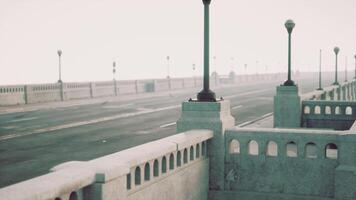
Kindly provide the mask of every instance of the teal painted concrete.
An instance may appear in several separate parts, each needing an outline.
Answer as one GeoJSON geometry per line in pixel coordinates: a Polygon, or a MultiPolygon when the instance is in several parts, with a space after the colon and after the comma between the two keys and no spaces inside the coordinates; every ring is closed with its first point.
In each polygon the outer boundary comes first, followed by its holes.
{"type": "Polygon", "coordinates": [[[224,171],[225,167],[224,156],[225,130],[234,126],[235,120],[231,115],[230,108],[230,102],[226,100],[222,101],[216,102],[183,102],[182,107],[182,113],[181,117],[177,122],[177,132],[182,132],[187,130],[196,129],[208,129],[214,131],[214,138],[209,142],[208,147],[209,145],[208,153],[210,160],[209,185],[209,189],[218,189],[222,190],[225,186],[225,176],[224,171]]]}
{"type": "Polygon", "coordinates": [[[298,88],[298,86],[286,86],[282,85],[284,86],[278,86],[277,89],[276,95],[274,98],[274,127],[287,127],[291,128],[300,127],[301,121],[301,101],[300,92],[298,88]]]}

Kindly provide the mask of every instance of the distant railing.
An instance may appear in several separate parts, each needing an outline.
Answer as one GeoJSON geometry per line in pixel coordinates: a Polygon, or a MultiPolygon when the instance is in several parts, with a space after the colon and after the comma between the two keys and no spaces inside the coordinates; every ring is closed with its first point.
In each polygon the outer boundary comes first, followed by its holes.
{"type": "MultiPolygon", "coordinates": [[[[64,101],[74,99],[80,99],[112,96],[144,93],[156,92],[188,88],[201,87],[203,82],[202,77],[198,76],[194,77],[182,78],[159,79],[141,80],[132,80],[128,81],[124,80],[92,82],[64,83],[37,84],[25,85],[0,86],[0,106],[46,102],[59,101],[64,101]]],[[[238,83],[229,79],[225,79],[220,76],[214,76],[211,80],[211,86],[214,87],[224,84],[233,84],[238,83]]],[[[281,77],[280,74],[267,74],[262,77],[281,77]]],[[[250,77],[259,77],[263,75],[247,75],[250,77]]],[[[237,75],[238,80],[243,77],[243,75],[237,75]]],[[[258,80],[268,80],[272,79],[261,79],[255,78],[258,80]]],[[[251,81],[253,79],[245,79],[251,81]]]]}
{"type": "Polygon", "coordinates": [[[290,130],[286,129],[267,129],[239,128],[235,130],[230,130],[226,132],[226,155],[227,161],[232,161],[237,156],[242,155],[270,157],[296,157],[305,159],[312,158],[327,159],[325,158],[333,159],[337,159],[337,152],[339,144],[338,140],[339,132],[331,131],[301,130],[293,129],[290,130]]]}
{"type": "Polygon", "coordinates": [[[314,90],[314,91],[303,94],[303,100],[349,100],[347,101],[355,100],[356,94],[356,89],[355,91],[356,85],[356,81],[354,80],[353,80],[349,82],[344,82],[337,86],[333,85],[331,86],[325,87],[321,90],[314,90]]]}
{"type": "Polygon", "coordinates": [[[302,101],[302,124],[304,127],[317,128],[331,128],[341,130],[348,130],[356,119],[356,102],[350,101],[335,101],[312,100],[308,101],[302,101]]]}
{"type": "MultiPolygon", "coordinates": [[[[54,172],[0,189],[0,200],[23,200],[27,199],[40,200],[48,200],[46,199],[61,200],[90,199],[100,200],[113,195],[117,197],[113,199],[121,199],[120,195],[128,196],[135,194],[147,186],[157,183],[181,170],[191,166],[198,162],[203,161],[207,158],[207,141],[213,137],[213,133],[208,130],[193,130],[182,133],[151,142],[86,162],[72,162],[61,164],[54,168],[54,172]],[[115,186],[102,189],[105,184],[114,184],[115,186]]],[[[170,183],[173,187],[176,183],[170,183]]]]}

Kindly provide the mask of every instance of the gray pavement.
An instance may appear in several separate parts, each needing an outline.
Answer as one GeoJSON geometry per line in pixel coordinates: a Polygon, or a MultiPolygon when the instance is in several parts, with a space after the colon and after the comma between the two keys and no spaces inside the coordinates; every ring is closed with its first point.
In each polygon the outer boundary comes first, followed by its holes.
{"type": "MultiPolygon", "coordinates": [[[[175,123],[180,115],[180,104],[191,97],[195,98],[197,90],[193,89],[178,92],[155,94],[132,97],[109,98],[83,101],[61,102],[38,105],[27,105],[20,107],[1,108],[3,112],[0,116],[0,187],[28,179],[48,172],[50,168],[65,161],[78,160],[84,161],[115,152],[140,144],[175,134],[175,123]]],[[[261,83],[214,89],[218,97],[222,96],[231,101],[231,111],[236,120],[236,124],[240,124],[272,112],[273,106],[273,97],[275,93],[275,87],[282,81],[273,81],[266,83],[261,83]]],[[[298,81],[304,92],[312,91],[317,86],[315,80],[304,79],[298,81]]]]}

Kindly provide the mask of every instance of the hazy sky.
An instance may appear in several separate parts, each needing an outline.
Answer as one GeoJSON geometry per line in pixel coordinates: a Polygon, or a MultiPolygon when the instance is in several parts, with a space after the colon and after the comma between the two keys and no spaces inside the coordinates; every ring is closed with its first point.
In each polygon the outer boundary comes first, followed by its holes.
{"type": "MultiPolygon", "coordinates": [[[[162,77],[167,75],[166,55],[171,57],[171,77],[192,76],[192,64],[196,62],[197,68],[196,74],[202,74],[203,22],[203,5],[201,0],[4,0],[0,0],[0,84],[54,82],[58,80],[58,62],[57,49],[63,49],[62,61],[63,65],[62,76],[63,81],[91,81],[112,79],[112,62],[116,60],[118,68],[117,79],[136,79],[162,77]]],[[[344,69],[346,55],[348,59],[348,66],[351,70],[355,65],[356,43],[356,0],[211,0],[211,57],[216,56],[216,63],[211,62],[212,71],[216,70],[220,74],[226,74],[234,67],[237,73],[256,73],[256,66],[263,72],[268,65],[268,71],[286,71],[287,55],[287,34],[283,23],[290,17],[296,24],[292,38],[293,68],[304,71],[317,69],[319,49],[323,49],[323,69],[332,71],[334,60],[332,49],[337,44],[340,48],[340,68],[344,69]],[[243,68],[247,63],[247,71],[243,68]]]]}

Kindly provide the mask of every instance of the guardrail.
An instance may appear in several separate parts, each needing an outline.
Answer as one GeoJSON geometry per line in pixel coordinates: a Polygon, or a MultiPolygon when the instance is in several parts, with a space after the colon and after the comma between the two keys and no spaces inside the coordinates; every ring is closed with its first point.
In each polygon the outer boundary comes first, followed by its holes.
{"type": "MultiPolygon", "coordinates": [[[[183,195],[177,192],[182,192],[190,195],[204,192],[207,196],[208,185],[207,181],[203,181],[208,177],[207,150],[207,141],[213,137],[212,131],[206,130],[192,130],[151,142],[86,162],[69,162],[54,167],[51,173],[19,183],[0,189],[0,199],[5,200],[23,200],[27,199],[36,200],[45,200],[49,199],[60,200],[65,200],[88,199],[92,200],[109,199],[139,199],[140,195],[144,199],[174,199],[175,195],[183,195]],[[163,191],[163,186],[158,188],[162,189],[162,193],[166,192],[166,196],[159,198],[153,196],[150,193],[154,184],[165,185],[167,191],[163,191]],[[201,184],[204,190],[199,190],[189,185],[183,184],[192,180],[196,180],[195,184],[201,184]],[[176,180],[185,179],[180,182],[176,180]],[[181,190],[177,190],[180,186],[181,190]]],[[[159,196],[161,193],[155,193],[159,196]]]]}
{"type": "MultiPolygon", "coordinates": [[[[190,77],[188,78],[153,79],[149,80],[111,81],[91,82],[77,83],[60,83],[46,84],[24,85],[4,86],[0,86],[0,106],[35,103],[57,101],[64,101],[74,99],[80,99],[101,97],[144,93],[164,91],[174,90],[188,88],[201,87],[203,82],[202,77],[190,77]]],[[[234,78],[215,75],[211,78],[210,85],[213,86],[218,86],[224,84],[233,84],[251,81],[256,81],[273,80],[276,78],[282,78],[281,74],[248,75],[245,77],[242,75],[238,75],[234,78]]]]}
{"type": "MultiPolygon", "coordinates": [[[[255,199],[259,196],[270,197],[275,197],[272,199],[283,199],[291,195],[299,196],[300,199],[317,198],[329,198],[334,197],[335,191],[336,172],[338,165],[351,158],[352,154],[347,151],[343,137],[351,137],[354,139],[349,140],[350,144],[356,145],[354,136],[350,135],[346,136],[344,132],[340,131],[333,131],[304,129],[240,128],[235,128],[225,132],[226,140],[225,144],[226,182],[227,180],[226,190],[238,192],[247,192],[251,195],[250,198],[255,199]]],[[[355,165],[355,160],[353,159],[350,164],[355,165]]],[[[244,196],[239,193],[240,197],[244,196]]]]}
{"type": "Polygon", "coordinates": [[[303,94],[303,100],[347,100],[351,101],[356,99],[356,81],[355,79],[350,82],[344,82],[337,86],[333,85],[331,86],[325,87],[321,90],[314,90],[314,91],[303,94]]]}
{"type": "Polygon", "coordinates": [[[312,100],[308,101],[302,101],[302,126],[312,128],[330,128],[340,130],[348,130],[352,125],[356,119],[356,102],[350,101],[335,101],[312,100]]]}

